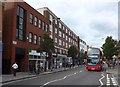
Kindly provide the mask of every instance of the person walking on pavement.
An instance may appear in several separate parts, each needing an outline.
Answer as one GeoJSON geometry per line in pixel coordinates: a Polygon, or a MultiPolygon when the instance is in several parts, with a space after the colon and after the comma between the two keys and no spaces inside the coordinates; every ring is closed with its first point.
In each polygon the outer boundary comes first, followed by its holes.
{"type": "Polygon", "coordinates": [[[104,62],[103,60],[103,68],[106,73],[106,69],[108,68],[108,66],[106,59],[104,62]]]}
{"type": "Polygon", "coordinates": [[[37,73],[39,76],[40,72],[40,64],[38,62],[37,67],[37,73]]]}
{"type": "Polygon", "coordinates": [[[14,74],[12,75],[16,76],[16,72],[18,68],[18,66],[16,62],[12,65],[13,71],[14,69],[14,74]]]}

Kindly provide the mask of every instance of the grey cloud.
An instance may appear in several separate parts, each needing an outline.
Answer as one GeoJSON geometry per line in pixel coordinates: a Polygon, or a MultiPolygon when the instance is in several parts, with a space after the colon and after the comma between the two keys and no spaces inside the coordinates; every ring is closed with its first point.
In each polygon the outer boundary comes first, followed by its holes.
{"type": "Polygon", "coordinates": [[[99,32],[104,33],[110,32],[116,29],[114,29],[114,25],[113,27],[112,24],[108,22],[101,22],[97,21],[99,22],[92,22],[90,27],[92,28],[90,29],[93,29],[99,32]]]}
{"type": "Polygon", "coordinates": [[[117,2],[105,2],[99,1],[99,2],[95,0],[95,2],[90,2],[92,1],[86,2],[83,1],[87,1],[85,0],[82,1],[84,2],[81,2],[81,0],[48,0],[35,0],[35,2],[30,2],[30,0],[28,2],[32,4],[29,4],[36,8],[44,7],[48,7],[54,13],[59,17],[60,17],[63,22],[72,30],[84,40],[88,43],[91,44],[97,45],[97,46],[101,44],[98,42],[101,42],[100,39],[101,38],[107,35],[112,35],[114,36],[119,33],[115,32],[117,31],[117,26],[114,24],[118,22],[115,22],[117,14],[117,2]],[[94,38],[97,38],[97,42],[93,42],[94,38]],[[39,6],[36,2],[36,1],[39,2],[39,6]]]}
{"type": "Polygon", "coordinates": [[[107,2],[101,3],[97,2],[99,3],[93,3],[91,6],[90,4],[88,10],[89,8],[89,12],[99,13],[104,11],[107,12],[105,11],[115,13],[117,12],[117,2],[107,2]]]}

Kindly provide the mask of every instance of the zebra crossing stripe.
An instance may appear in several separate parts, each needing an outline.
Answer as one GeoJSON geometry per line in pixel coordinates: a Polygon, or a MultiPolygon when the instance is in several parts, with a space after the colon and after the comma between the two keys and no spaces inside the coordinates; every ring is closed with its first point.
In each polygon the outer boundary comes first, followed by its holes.
{"type": "Polygon", "coordinates": [[[107,84],[105,85],[110,85],[110,79],[107,73],[107,84]]]}
{"type": "Polygon", "coordinates": [[[118,85],[115,80],[114,78],[111,78],[113,85],[118,85]]]}

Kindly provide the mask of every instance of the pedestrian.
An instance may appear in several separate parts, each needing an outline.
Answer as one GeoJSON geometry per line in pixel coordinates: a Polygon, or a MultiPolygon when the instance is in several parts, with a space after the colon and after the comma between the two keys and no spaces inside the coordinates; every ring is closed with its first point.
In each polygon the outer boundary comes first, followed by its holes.
{"type": "Polygon", "coordinates": [[[43,69],[43,62],[40,62],[40,70],[42,73],[43,69]]]}
{"type": "Polygon", "coordinates": [[[113,58],[113,70],[115,68],[116,62],[116,58],[113,58]]]}
{"type": "Polygon", "coordinates": [[[106,59],[104,62],[103,60],[103,68],[105,72],[106,70],[108,67],[108,66],[106,59]]]}
{"type": "Polygon", "coordinates": [[[38,62],[37,67],[37,73],[39,76],[40,72],[40,62],[38,62]]]}
{"type": "Polygon", "coordinates": [[[60,62],[60,68],[62,68],[62,62],[60,62]]]}
{"type": "Polygon", "coordinates": [[[16,76],[16,72],[18,68],[18,66],[16,62],[12,65],[13,71],[14,69],[14,74],[12,75],[16,76]]]}

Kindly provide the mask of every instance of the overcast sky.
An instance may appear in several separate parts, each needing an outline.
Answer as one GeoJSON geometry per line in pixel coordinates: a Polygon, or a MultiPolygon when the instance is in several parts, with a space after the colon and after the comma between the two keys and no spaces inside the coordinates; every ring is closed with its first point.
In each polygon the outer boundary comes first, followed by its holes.
{"type": "Polygon", "coordinates": [[[114,40],[115,39],[118,39],[118,0],[23,0],[25,1],[29,4],[36,9],[39,8],[44,7],[48,7],[58,18],[59,16],[61,20],[75,33],[89,45],[92,46],[97,47],[101,47],[104,42],[104,38],[105,40],[107,36],[112,36],[114,40]]]}

